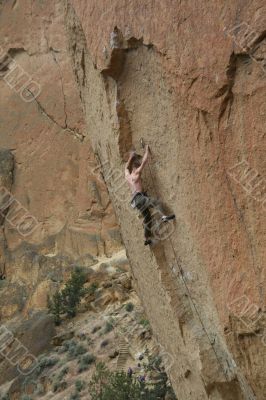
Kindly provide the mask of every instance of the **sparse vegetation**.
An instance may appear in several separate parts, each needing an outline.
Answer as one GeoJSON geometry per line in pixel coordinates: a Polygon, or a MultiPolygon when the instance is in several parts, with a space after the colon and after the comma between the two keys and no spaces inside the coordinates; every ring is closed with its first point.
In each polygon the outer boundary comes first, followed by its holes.
{"type": "Polygon", "coordinates": [[[81,392],[85,387],[85,381],[81,380],[77,380],[75,383],[75,385],[77,392],[81,392]]]}
{"type": "Polygon", "coordinates": [[[128,374],[118,372],[112,373],[107,369],[105,365],[101,363],[97,365],[96,370],[89,385],[89,392],[91,396],[92,400],[110,400],[112,399],[121,400],[125,398],[129,398],[132,400],[137,400],[144,399],[144,397],[141,397],[141,389],[140,384],[134,381],[126,375],[128,374]]]}
{"type": "Polygon", "coordinates": [[[60,353],[68,352],[69,359],[73,359],[87,352],[87,348],[81,344],[80,344],[73,339],[72,339],[64,342],[64,343],[60,350],[60,353]]]}
{"type": "Polygon", "coordinates": [[[104,329],[104,334],[106,334],[112,331],[114,328],[112,321],[111,320],[107,322],[106,323],[104,329]]]}
{"type": "Polygon", "coordinates": [[[87,290],[87,294],[94,294],[98,288],[99,286],[99,284],[95,282],[91,284],[87,290]]]}
{"type": "Polygon", "coordinates": [[[69,368],[67,366],[65,367],[60,371],[58,375],[58,379],[60,380],[69,372],[69,368]]]}
{"type": "Polygon", "coordinates": [[[92,330],[92,334],[93,334],[100,330],[101,328],[101,326],[95,326],[92,330]]]}
{"type": "Polygon", "coordinates": [[[78,362],[78,373],[84,372],[84,371],[88,370],[90,365],[94,363],[96,360],[95,356],[91,354],[87,354],[81,357],[80,358],[78,362]]]}
{"type": "MultiPolygon", "coordinates": [[[[167,377],[164,372],[161,378],[153,385],[149,385],[144,382],[139,382],[136,378],[132,377],[131,378],[124,372],[110,372],[105,365],[100,363],[96,366],[96,370],[89,385],[89,393],[92,400],[122,400],[126,399],[135,400],[164,400],[166,395],[174,394],[167,385],[167,377]]],[[[175,396],[171,399],[176,400],[175,396]]]]}
{"type": "Polygon", "coordinates": [[[5,395],[1,395],[0,399],[3,400],[10,400],[10,398],[8,394],[3,394],[5,395]]]}
{"type": "Polygon", "coordinates": [[[61,369],[53,381],[53,392],[57,392],[60,391],[65,390],[67,386],[67,382],[64,380],[63,379],[67,373],[68,373],[69,369],[68,367],[65,367],[61,369]]]}
{"type": "Polygon", "coordinates": [[[75,392],[71,394],[69,400],[80,400],[80,396],[78,392],[75,392]]]}
{"type": "Polygon", "coordinates": [[[70,279],[66,283],[65,287],[61,291],[57,291],[53,296],[52,299],[48,297],[48,310],[54,317],[55,324],[58,325],[60,324],[64,315],[68,318],[73,318],[76,314],[78,305],[80,304],[82,297],[86,294],[88,290],[83,287],[86,281],[86,276],[84,272],[80,268],[76,268],[72,273],[70,279]]]}
{"type": "Polygon", "coordinates": [[[130,302],[125,305],[125,310],[128,312],[132,312],[134,308],[134,304],[130,302]]]}
{"type": "Polygon", "coordinates": [[[76,344],[74,345],[72,345],[68,350],[69,357],[72,359],[77,357],[81,355],[86,353],[87,351],[87,350],[83,345],[74,343],[76,344]]]}
{"type": "Polygon", "coordinates": [[[64,381],[57,380],[53,385],[53,391],[54,393],[57,392],[65,390],[67,387],[67,382],[63,380],[64,381]]]}
{"type": "MultiPolygon", "coordinates": [[[[37,384],[36,383],[37,379],[46,368],[50,368],[57,364],[59,360],[58,358],[54,357],[49,357],[42,355],[38,357],[38,363],[36,367],[32,373],[30,375],[26,376],[23,382],[23,386],[24,392],[25,394],[25,388],[29,386],[37,384]]],[[[43,390],[43,386],[41,389],[41,385],[38,390],[43,390]]]]}
{"type": "Polygon", "coordinates": [[[141,319],[139,323],[141,324],[139,325],[141,325],[146,328],[147,328],[151,325],[150,324],[148,320],[143,318],[144,319],[141,319]]]}
{"type": "Polygon", "coordinates": [[[44,384],[38,383],[35,391],[34,394],[41,396],[45,394],[45,389],[43,385],[44,384]]]}
{"type": "Polygon", "coordinates": [[[38,361],[38,364],[34,371],[35,375],[39,376],[44,369],[52,367],[57,364],[57,363],[59,359],[55,357],[49,357],[41,356],[38,361]]]}

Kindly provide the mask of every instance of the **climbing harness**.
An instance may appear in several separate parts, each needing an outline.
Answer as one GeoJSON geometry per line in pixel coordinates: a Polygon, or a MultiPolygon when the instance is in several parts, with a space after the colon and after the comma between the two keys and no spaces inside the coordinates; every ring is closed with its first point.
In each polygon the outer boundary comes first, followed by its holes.
{"type": "MultiPolygon", "coordinates": [[[[224,375],[227,381],[229,381],[226,371],[225,371],[222,363],[214,347],[215,340],[211,340],[211,339],[203,322],[197,307],[191,295],[190,290],[186,282],[184,277],[182,268],[179,263],[178,259],[171,237],[169,237],[169,241],[172,249],[175,260],[179,270],[181,279],[185,287],[187,294],[194,309],[197,315],[202,328],[205,333],[217,360],[218,364],[219,364],[224,375]]],[[[151,168],[150,164],[148,159],[148,162],[149,170],[150,174],[153,188],[156,193],[156,187],[151,168]]],[[[143,149],[144,149],[145,145],[143,138],[140,138],[140,143],[143,149]]]]}

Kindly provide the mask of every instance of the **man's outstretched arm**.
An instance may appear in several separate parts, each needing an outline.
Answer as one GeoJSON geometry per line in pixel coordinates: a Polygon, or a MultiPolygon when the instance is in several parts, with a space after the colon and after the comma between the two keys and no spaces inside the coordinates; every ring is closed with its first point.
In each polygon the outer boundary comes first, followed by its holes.
{"type": "Polygon", "coordinates": [[[150,152],[149,144],[145,146],[145,151],[144,155],[142,159],[142,162],[140,166],[137,170],[138,173],[141,173],[148,161],[149,156],[150,152]]]}
{"type": "Polygon", "coordinates": [[[131,152],[130,153],[129,158],[125,166],[125,176],[126,178],[129,174],[130,176],[129,166],[131,161],[135,154],[135,152],[133,151],[131,152]]]}

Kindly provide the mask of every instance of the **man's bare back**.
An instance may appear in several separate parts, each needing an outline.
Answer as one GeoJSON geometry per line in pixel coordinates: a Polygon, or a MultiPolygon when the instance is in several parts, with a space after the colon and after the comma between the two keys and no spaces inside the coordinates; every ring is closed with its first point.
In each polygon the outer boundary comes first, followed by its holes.
{"type": "Polygon", "coordinates": [[[137,162],[134,163],[134,158],[136,158],[136,153],[132,152],[126,165],[125,170],[125,177],[130,187],[132,193],[141,192],[143,191],[142,185],[141,176],[143,169],[145,166],[148,160],[149,152],[149,146],[146,146],[145,154],[144,155],[141,163],[137,162]]]}
{"type": "Polygon", "coordinates": [[[142,185],[141,178],[141,174],[134,172],[131,173],[131,174],[126,177],[127,182],[128,182],[132,193],[138,192],[142,192],[142,185]]]}

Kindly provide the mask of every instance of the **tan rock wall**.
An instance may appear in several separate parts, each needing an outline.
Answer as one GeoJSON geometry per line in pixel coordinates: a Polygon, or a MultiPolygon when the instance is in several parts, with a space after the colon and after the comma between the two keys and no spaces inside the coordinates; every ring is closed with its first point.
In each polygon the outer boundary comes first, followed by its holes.
{"type": "Polygon", "coordinates": [[[0,18],[1,31],[0,50],[0,149],[8,149],[13,156],[14,166],[12,180],[9,184],[0,182],[14,195],[14,201],[9,210],[14,217],[14,224],[6,217],[4,223],[4,238],[0,257],[4,257],[7,279],[1,282],[0,312],[1,318],[12,317],[18,310],[26,313],[32,309],[46,308],[46,295],[60,283],[64,275],[74,264],[91,265],[98,256],[111,254],[122,247],[119,230],[105,184],[97,171],[97,163],[86,135],[82,106],[67,50],[67,44],[64,23],[64,7],[61,1],[35,2],[26,0],[17,2],[1,1],[0,18]],[[30,234],[22,235],[18,228],[20,215],[16,215],[17,209],[21,206],[39,222],[38,227],[30,234]],[[61,276],[51,277],[55,266],[62,269],[61,276]],[[28,90],[39,95],[34,99],[28,90]],[[23,89],[28,78],[30,83],[23,89]],[[44,274],[42,265],[47,269],[44,274]]]}

